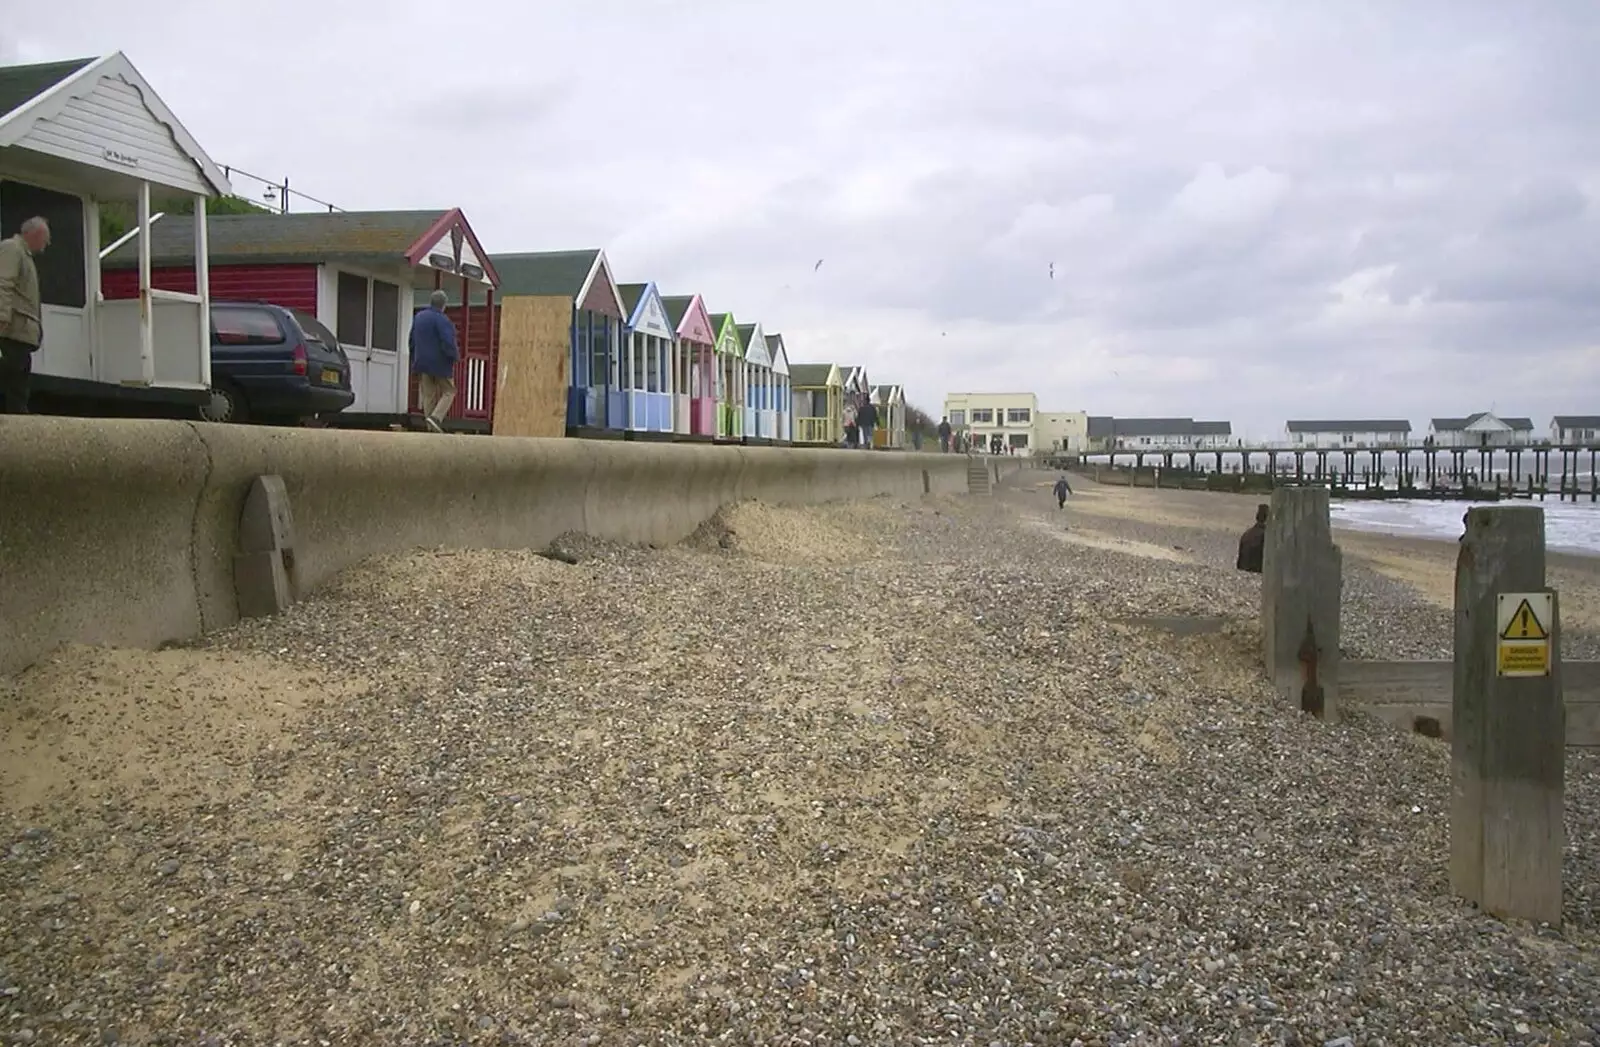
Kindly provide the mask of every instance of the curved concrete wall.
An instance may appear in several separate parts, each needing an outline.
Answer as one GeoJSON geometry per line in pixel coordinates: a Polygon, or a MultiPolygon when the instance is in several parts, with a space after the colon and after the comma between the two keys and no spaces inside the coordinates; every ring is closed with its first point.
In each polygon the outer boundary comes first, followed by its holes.
{"type": "Polygon", "coordinates": [[[150,647],[225,626],[238,620],[232,573],[239,519],[250,484],[260,475],[277,474],[285,481],[295,524],[295,578],[302,594],[365,556],[420,547],[539,548],[566,530],[637,543],[667,544],[681,539],[723,505],[747,499],[793,504],[890,494],[959,493],[966,491],[965,456],[548,439],[448,438],[431,435],[207,425],[180,422],[0,417],[0,674],[18,670],[65,641],[150,647]]]}

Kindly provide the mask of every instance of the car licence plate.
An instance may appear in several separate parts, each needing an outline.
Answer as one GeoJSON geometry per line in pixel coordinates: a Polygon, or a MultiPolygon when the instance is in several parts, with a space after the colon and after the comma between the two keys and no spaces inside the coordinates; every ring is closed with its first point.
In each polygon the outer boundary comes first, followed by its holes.
{"type": "Polygon", "coordinates": [[[333,369],[323,369],[321,373],[321,380],[323,384],[336,385],[339,383],[340,376],[338,371],[333,369]]]}

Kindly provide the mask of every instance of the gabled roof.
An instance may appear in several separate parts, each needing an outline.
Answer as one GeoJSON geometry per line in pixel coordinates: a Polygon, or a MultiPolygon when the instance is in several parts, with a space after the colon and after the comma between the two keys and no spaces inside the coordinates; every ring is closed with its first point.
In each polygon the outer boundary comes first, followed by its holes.
{"type": "MultiPolygon", "coordinates": [[[[1231,423],[1226,421],[1196,421],[1190,418],[1112,418],[1110,435],[1120,437],[1173,436],[1231,436],[1231,423]]],[[[1090,427],[1092,436],[1096,419],[1090,418],[1090,427]]]]}
{"type": "Polygon", "coordinates": [[[602,248],[582,250],[496,254],[492,259],[501,279],[500,293],[504,296],[557,297],[569,299],[577,306],[625,319],[627,314],[602,248]]]}
{"type": "Polygon", "coordinates": [[[1600,416],[1553,416],[1553,422],[1556,427],[1561,429],[1592,428],[1600,428],[1600,416]]]}
{"type": "Polygon", "coordinates": [[[675,329],[681,326],[690,309],[694,296],[663,296],[662,302],[675,329]]]}
{"type": "Polygon", "coordinates": [[[1286,423],[1286,430],[1291,433],[1328,433],[1363,432],[1408,433],[1412,430],[1409,420],[1385,419],[1358,419],[1356,420],[1291,420],[1286,423]]]}
{"type": "Polygon", "coordinates": [[[738,324],[731,313],[711,314],[712,327],[717,337],[715,347],[718,352],[731,355],[741,355],[741,341],[737,330],[738,324]]]}
{"type": "Polygon", "coordinates": [[[775,373],[787,377],[792,375],[782,335],[777,333],[764,336],[772,369],[775,373]]]}
{"type": "Polygon", "coordinates": [[[791,384],[797,388],[821,389],[827,387],[828,379],[833,372],[835,365],[829,364],[790,364],[791,384]]]}
{"type": "Polygon", "coordinates": [[[617,290],[624,309],[624,321],[630,329],[672,338],[676,336],[675,327],[653,282],[649,283],[618,285],[617,290]]]}
{"type": "Polygon", "coordinates": [[[1496,418],[1508,426],[1513,431],[1531,431],[1534,425],[1529,417],[1502,417],[1494,415],[1490,412],[1479,412],[1464,418],[1435,418],[1431,420],[1431,426],[1436,431],[1461,431],[1488,418],[1496,418]]]}
{"type": "Polygon", "coordinates": [[[1113,418],[1113,436],[1124,436],[1188,435],[1192,428],[1192,419],[1186,418],[1113,418]]]}
{"type": "MultiPolygon", "coordinates": [[[[19,66],[0,67],[0,149],[23,141],[40,121],[57,118],[72,101],[92,93],[103,77],[119,77],[137,89],[150,116],[166,128],[179,150],[194,164],[213,195],[226,195],[233,191],[227,177],[181,124],[121,51],[98,58],[19,66]]],[[[154,184],[160,184],[156,177],[145,175],[154,184]]]]}
{"type": "Polygon", "coordinates": [[[765,337],[758,322],[749,324],[736,324],[740,347],[746,360],[764,368],[771,368],[772,361],[765,337]]]}
{"type": "Polygon", "coordinates": [[[681,338],[693,341],[697,344],[714,344],[716,340],[717,330],[699,295],[663,296],[661,300],[676,334],[681,338]],[[692,338],[692,331],[702,324],[709,333],[709,340],[703,342],[692,338]]]}
{"type": "MultiPolygon", "coordinates": [[[[456,209],[446,211],[412,211],[213,215],[207,216],[207,245],[210,264],[251,263],[298,263],[329,260],[405,261],[416,266],[424,259],[411,257],[425,251],[460,212],[456,209]]],[[[150,254],[154,265],[190,265],[194,259],[194,216],[168,214],[150,226],[150,254]]],[[[101,264],[108,269],[137,266],[139,249],[136,236],[117,248],[101,264]]],[[[486,263],[486,272],[492,275],[495,269],[486,263]]]]}
{"type": "Polygon", "coordinates": [[[497,289],[499,285],[499,274],[458,206],[439,216],[428,230],[407,251],[405,256],[412,265],[427,265],[464,276],[497,289]],[[474,268],[482,270],[482,280],[474,278],[474,268]]]}
{"type": "Polygon", "coordinates": [[[904,398],[899,385],[879,385],[874,387],[871,393],[873,399],[877,404],[887,405],[893,402],[898,398],[904,398]]]}
{"type": "Polygon", "coordinates": [[[585,288],[601,254],[598,248],[585,250],[496,254],[492,259],[501,276],[501,294],[506,295],[537,296],[563,296],[577,300],[585,288]]]}
{"type": "Polygon", "coordinates": [[[0,119],[54,88],[76,73],[95,62],[95,58],[81,58],[65,61],[28,65],[0,67],[0,119]]]}

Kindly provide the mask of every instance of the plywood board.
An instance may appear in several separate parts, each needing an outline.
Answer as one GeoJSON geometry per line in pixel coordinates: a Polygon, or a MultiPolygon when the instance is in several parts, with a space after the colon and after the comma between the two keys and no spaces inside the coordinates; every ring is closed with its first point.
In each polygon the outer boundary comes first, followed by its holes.
{"type": "Polygon", "coordinates": [[[571,298],[562,297],[509,296],[500,301],[498,374],[492,431],[496,435],[539,437],[560,437],[565,434],[570,355],[571,298]]]}

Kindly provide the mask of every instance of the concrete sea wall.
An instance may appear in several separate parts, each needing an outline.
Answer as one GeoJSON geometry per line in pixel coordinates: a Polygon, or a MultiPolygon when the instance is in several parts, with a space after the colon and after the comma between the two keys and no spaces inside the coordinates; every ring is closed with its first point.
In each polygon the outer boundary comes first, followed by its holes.
{"type": "Polygon", "coordinates": [[[680,540],[723,505],[753,499],[779,504],[806,504],[879,495],[915,496],[966,492],[966,458],[952,455],[546,439],[472,438],[147,421],[0,417],[0,673],[14,672],[65,642],[147,647],[194,637],[238,621],[233,566],[244,500],[257,476],[282,476],[293,516],[295,585],[303,594],[367,556],[421,547],[540,548],[567,530],[628,542],[666,544],[680,540]]]}

